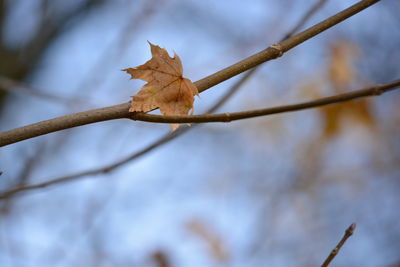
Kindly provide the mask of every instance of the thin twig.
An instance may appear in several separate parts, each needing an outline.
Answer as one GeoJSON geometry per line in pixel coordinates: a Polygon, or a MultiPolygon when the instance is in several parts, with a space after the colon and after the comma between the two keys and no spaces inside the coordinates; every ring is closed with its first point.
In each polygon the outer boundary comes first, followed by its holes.
{"type": "MultiPolygon", "coordinates": [[[[39,187],[30,188],[32,189],[42,188],[48,186],[62,183],[72,181],[85,176],[102,174],[112,172],[121,166],[138,158],[146,154],[190,130],[194,129],[199,124],[196,124],[191,127],[185,125],[174,132],[166,134],[154,142],[143,149],[113,163],[102,167],[88,170],[69,175],[51,179],[44,183],[39,187]]],[[[206,112],[206,114],[215,112],[220,107],[235,93],[239,90],[242,86],[254,73],[257,68],[253,68],[240,77],[238,81],[206,112]]],[[[325,0],[319,0],[316,4],[311,7],[300,20],[285,36],[282,41],[292,36],[311,16],[313,14],[327,1],[325,0]]]]}
{"type": "Polygon", "coordinates": [[[370,87],[345,93],[296,104],[279,106],[261,109],[238,112],[217,114],[193,115],[167,116],[139,113],[132,115],[131,119],[156,123],[198,123],[221,122],[227,122],[269,115],[302,110],[348,101],[369,96],[376,96],[384,93],[388,91],[398,89],[400,86],[400,80],[398,80],[393,82],[382,85],[377,85],[370,87]]]}
{"type": "MultiPolygon", "coordinates": [[[[292,37],[278,44],[272,45],[266,49],[224,69],[194,83],[200,93],[224,81],[267,61],[280,57],[284,53],[296,46],[326,30],[363,10],[381,0],[362,0],[354,5],[292,37]]],[[[147,116],[151,117],[150,114],[129,113],[129,103],[108,107],[69,115],[41,122],[0,133],[0,146],[3,146],[38,136],[65,129],[97,122],[116,119],[127,118],[137,119],[136,116],[142,118],[147,116]]]]}
{"type": "MultiPolygon", "coordinates": [[[[164,4],[154,0],[152,1],[145,1],[141,8],[141,12],[127,19],[125,25],[123,25],[117,38],[107,45],[104,51],[94,63],[86,76],[86,78],[82,79],[77,87],[79,92],[87,96],[88,95],[96,90],[104,80],[99,75],[98,70],[98,66],[109,66],[109,63],[115,61],[119,58],[123,58],[123,54],[127,48],[129,43],[133,43],[133,38],[137,36],[137,31],[143,28],[143,25],[155,15],[160,7],[164,4]]],[[[132,11],[136,12],[136,7],[132,11]]],[[[106,68],[102,71],[108,71],[106,68]]]]}
{"type": "Polygon", "coordinates": [[[10,79],[6,76],[0,75],[0,90],[1,90],[13,93],[20,93],[22,94],[40,98],[43,99],[58,102],[64,104],[70,104],[72,103],[72,99],[68,99],[55,95],[46,92],[42,92],[23,83],[10,79]]]}
{"type": "MultiPolygon", "coordinates": [[[[307,109],[318,107],[330,104],[342,102],[365,97],[379,95],[383,93],[400,87],[400,80],[394,82],[382,85],[378,85],[371,87],[333,96],[302,103],[256,110],[232,113],[214,114],[183,116],[165,116],[145,114],[141,119],[153,122],[162,123],[193,123],[216,122],[225,122],[274,114],[297,111],[307,109]]],[[[46,187],[51,185],[70,181],[82,176],[99,174],[108,172],[126,163],[127,162],[139,157],[159,146],[176,137],[189,129],[185,126],[172,133],[161,138],[159,140],[148,147],[114,164],[99,169],[91,170],[47,181],[39,184],[16,188],[7,191],[0,194],[0,199],[8,198],[20,192],[46,187]]]]}
{"type": "MultiPolygon", "coordinates": [[[[19,174],[13,180],[14,187],[21,187],[26,186],[29,182],[31,175],[37,167],[44,155],[43,153],[46,147],[46,142],[39,142],[35,148],[35,152],[25,161],[23,166],[19,174]]],[[[5,200],[2,204],[0,208],[0,216],[10,212],[15,204],[12,198],[10,198],[5,200]]]]}
{"type": "Polygon", "coordinates": [[[305,14],[300,20],[295,27],[284,36],[281,41],[285,41],[284,40],[289,38],[294,34],[308,21],[310,17],[320,9],[327,1],[328,0],[318,0],[305,14]]]}
{"type": "Polygon", "coordinates": [[[339,252],[342,247],[349,237],[354,233],[356,226],[355,222],[354,224],[353,222],[346,230],[343,237],[342,238],[335,248],[334,248],[325,260],[321,266],[322,267],[327,267],[331,262],[334,258],[339,252]]]}

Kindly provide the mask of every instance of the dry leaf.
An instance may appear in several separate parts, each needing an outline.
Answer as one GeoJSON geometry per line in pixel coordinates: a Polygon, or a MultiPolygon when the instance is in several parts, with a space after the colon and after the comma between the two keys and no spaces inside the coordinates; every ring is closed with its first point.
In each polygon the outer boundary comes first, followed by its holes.
{"type": "Polygon", "coordinates": [[[153,252],[151,256],[152,262],[154,262],[156,266],[161,267],[169,267],[171,266],[169,258],[166,252],[161,250],[160,250],[153,252]]]}
{"type": "Polygon", "coordinates": [[[329,77],[332,84],[336,92],[341,92],[346,91],[351,84],[354,79],[356,75],[356,71],[354,68],[354,62],[358,57],[358,47],[354,44],[346,40],[341,40],[331,45],[331,53],[329,67],[329,77]]]}
{"type": "MultiPolygon", "coordinates": [[[[367,100],[360,100],[358,101],[352,101],[347,103],[337,104],[330,106],[323,107],[319,110],[323,118],[324,126],[322,136],[328,139],[338,134],[343,128],[343,121],[350,118],[369,129],[374,129],[376,125],[371,108],[370,102],[367,100]]],[[[331,53],[330,62],[328,68],[328,73],[331,85],[334,91],[340,93],[348,91],[354,81],[358,78],[357,72],[354,66],[355,61],[359,55],[358,47],[354,44],[346,40],[341,40],[331,45],[331,53]]]]}
{"type": "MultiPolygon", "coordinates": [[[[123,69],[130,74],[132,79],[140,79],[148,82],[136,95],[132,97],[130,112],[148,112],[159,107],[162,115],[187,115],[193,109],[194,95],[198,95],[198,91],[195,85],[188,79],[183,77],[183,67],[180,59],[175,53],[173,58],[170,57],[166,49],[160,47],[149,42],[151,48],[152,58],[144,64],[133,68],[123,69]]],[[[180,125],[179,124],[172,124],[173,131],[180,125]]]]}
{"type": "Polygon", "coordinates": [[[320,109],[320,113],[322,117],[324,126],[323,127],[323,131],[322,133],[323,137],[328,138],[328,139],[334,136],[339,133],[342,127],[342,125],[341,121],[343,117],[344,113],[344,107],[347,103],[345,104],[337,104],[329,106],[324,107],[320,109]]]}
{"type": "Polygon", "coordinates": [[[195,219],[193,219],[188,222],[186,226],[189,231],[199,237],[206,243],[213,258],[219,262],[227,262],[230,256],[228,251],[224,244],[223,240],[202,221],[195,219]]]}

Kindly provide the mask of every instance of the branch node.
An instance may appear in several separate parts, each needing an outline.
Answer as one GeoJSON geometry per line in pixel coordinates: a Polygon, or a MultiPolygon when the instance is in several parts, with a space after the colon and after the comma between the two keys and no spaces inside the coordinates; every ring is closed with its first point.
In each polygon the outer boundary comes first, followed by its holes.
{"type": "Polygon", "coordinates": [[[143,112],[131,111],[129,109],[129,116],[128,114],[130,120],[136,121],[138,120],[138,116],[136,116],[140,114],[143,112]]]}
{"type": "Polygon", "coordinates": [[[278,53],[277,57],[281,57],[283,54],[283,50],[281,45],[279,44],[273,44],[268,47],[271,48],[277,51],[278,51],[278,53]]]}
{"type": "Polygon", "coordinates": [[[106,174],[110,172],[112,169],[111,167],[106,167],[104,168],[103,168],[102,172],[106,174]]]}
{"type": "Polygon", "coordinates": [[[346,229],[345,233],[347,236],[351,236],[354,232],[356,227],[356,225],[357,224],[353,223],[346,229]]]}
{"type": "Polygon", "coordinates": [[[381,84],[379,84],[375,86],[373,90],[373,95],[378,96],[382,94],[383,92],[384,94],[384,89],[383,89],[381,84]]]}
{"type": "Polygon", "coordinates": [[[222,121],[227,122],[231,122],[232,121],[230,113],[224,113],[224,120],[222,121]]]}

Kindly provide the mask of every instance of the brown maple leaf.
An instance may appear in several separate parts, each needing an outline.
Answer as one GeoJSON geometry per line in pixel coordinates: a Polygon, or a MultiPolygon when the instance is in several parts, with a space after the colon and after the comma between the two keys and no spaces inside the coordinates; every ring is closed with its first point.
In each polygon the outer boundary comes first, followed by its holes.
{"type": "MultiPolygon", "coordinates": [[[[187,115],[193,109],[194,95],[198,95],[198,91],[195,85],[188,79],[183,77],[183,69],[181,60],[175,53],[173,58],[170,57],[166,49],[160,47],[149,42],[151,48],[152,58],[144,64],[133,68],[124,69],[127,73],[131,74],[131,79],[140,79],[148,82],[141,89],[137,94],[132,97],[130,112],[147,112],[159,108],[163,115],[187,115]]],[[[180,124],[172,124],[173,131],[177,128],[180,124]]]]}

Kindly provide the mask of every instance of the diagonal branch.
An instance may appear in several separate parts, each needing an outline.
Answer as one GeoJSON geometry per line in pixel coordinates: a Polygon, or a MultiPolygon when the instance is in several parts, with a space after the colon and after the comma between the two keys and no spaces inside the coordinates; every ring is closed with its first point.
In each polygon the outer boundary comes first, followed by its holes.
{"type": "MultiPolygon", "coordinates": [[[[202,79],[194,83],[200,93],[209,88],[267,61],[277,58],[294,47],[313,37],[339,23],[378,2],[380,0],[362,0],[352,6],[292,37],[278,44],[272,45],[266,49],[224,69],[202,79]]],[[[34,137],[57,131],[87,124],[114,119],[129,118],[133,119],[142,118],[148,116],[150,120],[153,115],[136,113],[129,114],[129,103],[73,114],[45,121],[0,133],[0,146],[7,145],[34,137]]]]}
{"type": "MultiPolygon", "coordinates": [[[[171,133],[167,133],[154,142],[139,151],[132,154],[111,164],[104,166],[84,171],[78,172],[74,174],[64,176],[52,179],[37,185],[29,186],[24,186],[24,188],[19,188],[19,192],[41,188],[72,181],[91,175],[97,175],[109,173],[130,162],[148,153],[183,134],[199,125],[200,124],[196,124],[191,127],[186,126],[186,125],[171,133]]],[[[242,76],[205,114],[213,113],[220,107],[235,93],[239,90],[242,86],[255,72],[257,68],[253,68],[242,76]]],[[[284,35],[285,36],[282,41],[292,36],[318,9],[322,7],[326,0],[318,0],[304,15],[294,27],[289,32],[284,35]]],[[[13,192],[17,193],[16,187],[13,192]]],[[[9,194],[8,196],[14,196],[9,194]]]]}
{"type": "Polygon", "coordinates": [[[82,3],[76,7],[62,15],[54,16],[50,16],[46,13],[46,9],[49,2],[47,1],[43,2],[43,15],[41,19],[39,27],[38,32],[32,40],[24,47],[22,52],[26,58],[26,64],[25,68],[32,69],[37,63],[44,51],[55,38],[65,29],[66,25],[70,22],[72,18],[76,17],[97,7],[105,2],[105,0],[87,0],[82,3]]]}
{"type": "MultiPolygon", "coordinates": [[[[102,4],[106,0],[89,0],[81,1],[81,4],[61,14],[55,13],[49,13],[45,11],[50,1],[48,0],[42,2],[42,13],[36,34],[30,41],[19,49],[15,50],[14,48],[7,47],[4,43],[0,35],[0,57],[2,60],[0,66],[0,73],[10,78],[17,80],[23,80],[38,63],[44,52],[49,46],[65,28],[72,18],[76,17],[102,4]]],[[[0,0],[0,26],[2,21],[4,21],[8,7],[6,1],[0,0]]],[[[7,1],[11,3],[12,1],[7,1]]]]}
{"type": "Polygon", "coordinates": [[[9,78],[5,76],[0,74],[0,90],[6,91],[12,93],[19,93],[51,101],[64,104],[70,104],[72,103],[72,99],[68,99],[52,94],[45,92],[40,91],[39,89],[33,88],[30,86],[18,81],[9,78]]]}
{"type": "Polygon", "coordinates": [[[338,253],[339,252],[341,248],[350,236],[354,233],[356,226],[355,222],[354,224],[353,222],[346,230],[343,237],[342,238],[335,248],[334,248],[325,260],[321,266],[322,267],[327,267],[338,253]]]}
{"type": "MultiPolygon", "coordinates": [[[[337,95],[297,104],[241,112],[232,113],[214,114],[179,116],[164,116],[139,113],[135,115],[135,119],[140,119],[153,122],[162,123],[194,123],[217,122],[227,122],[260,116],[296,111],[318,107],[330,104],[338,103],[369,96],[375,96],[400,87],[400,79],[394,82],[382,85],[378,85],[371,87],[337,95]]],[[[161,138],[156,142],[142,150],[118,162],[102,168],[87,171],[63,177],[34,185],[30,185],[22,187],[15,188],[0,194],[0,199],[5,199],[24,191],[48,187],[51,185],[70,181],[82,176],[93,175],[102,173],[106,173],[119,167],[127,162],[139,157],[152,150],[156,147],[178,136],[189,129],[187,126],[182,128],[161,138]]],[[[224,96],[214,107],[210,109],[211,112],[226,100],[224,96]]],[[[229,95],[233,91],[228,91],[229,95]]]]}
{"type": "Polygon", "coordinates": [[[309,20],[311,16],[317,12],[327,1],[328,0],[318,0],[301,18],[295,27],[290,30],[282,39],[281,41],[285,41],[284,40],[289,38],[293,35],[309,20]]]}

